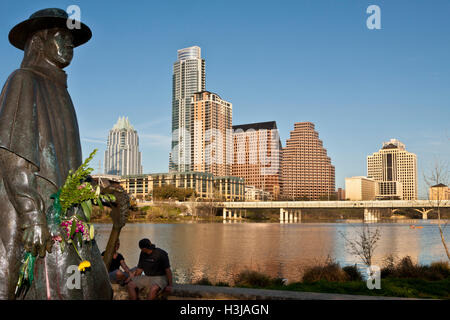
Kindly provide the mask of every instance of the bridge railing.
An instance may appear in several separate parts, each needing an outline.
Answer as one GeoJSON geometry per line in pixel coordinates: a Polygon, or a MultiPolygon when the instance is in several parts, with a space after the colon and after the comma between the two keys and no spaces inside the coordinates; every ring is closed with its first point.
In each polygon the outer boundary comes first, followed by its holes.
{"type": "Polygon", "coordinates": [[[256,202],[258,201],[248,202],[218,202],[216,206],[226,208],[239,208],[243,209],[248,208],[272,208],[276,209],[283,208],[393,208],[431,208],[439,206],[440,207],[450,207],[450,201],[445,202],[434,200],[378,200],[374,201],[264,201],[256,202]]]}

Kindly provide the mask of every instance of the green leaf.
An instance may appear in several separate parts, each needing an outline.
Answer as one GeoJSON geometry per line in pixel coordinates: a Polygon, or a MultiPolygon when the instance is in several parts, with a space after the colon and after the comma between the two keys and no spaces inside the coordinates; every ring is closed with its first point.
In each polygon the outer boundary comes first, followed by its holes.
{"type": "Polygon", "coordinates": [[[91,200],[87,200],[89,201],[82,202],[81,205],[82,208],[85,215],[87,221],[89,222],[90,220],[92,209],[92,205],[91,200]]]}
{"type": "Polygon", "coordinates": [[[65,248],[65,241],[64,240],[60,242],[60,245],[61,253],[63,253],[65,248]]]}
{"type": "Polygon", "coordinates": [[[81,233],[78,232],[77,234],[77,238],[78,246],[81,247],[82,247],[82,237],[81,233]]]}
{"type": "Polygon", "coordinates": [[[95,231],[94,226],[95,225],[91,224],[90,223],[89,228],[90,239],[93,240],[95,236],[95,231]]]}
{"type": "Polygon", "coordinates": [[[99,197],[95,200],[97,200],[97,203],[100,209],[101,210],[103,211],[104,209],[101,198],[99,197]]]}
{"type": "Polygon", "coordinates": [[[76,220],[74,219],[72,219],[72,223],[70,233],[70,237],[71,237],[75,234],[76,226],[76,220]]]}

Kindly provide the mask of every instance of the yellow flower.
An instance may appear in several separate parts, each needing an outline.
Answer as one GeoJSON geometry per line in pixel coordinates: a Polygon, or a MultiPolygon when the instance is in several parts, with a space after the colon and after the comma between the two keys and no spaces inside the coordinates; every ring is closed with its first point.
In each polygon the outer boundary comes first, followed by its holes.
{"type": "Polygon", "coordinates": [[[90,268],[91,267],[91,263],[89,261],[85,260],[86,261],[83,261],[79,264],[78,269],[79,271],[84,272],[86,268],[90,268]]]}

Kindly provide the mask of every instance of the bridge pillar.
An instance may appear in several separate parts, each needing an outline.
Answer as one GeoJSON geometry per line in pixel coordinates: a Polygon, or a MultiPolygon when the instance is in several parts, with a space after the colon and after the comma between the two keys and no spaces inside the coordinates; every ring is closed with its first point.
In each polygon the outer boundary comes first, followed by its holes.
{"type": "Polygon", "coordinates": [[[232,217],[232,210],[229,209],[228,212],[228,217],[231,221],[232,217]]]}
{"type": "Polygon", "coordinates": [[[422,214],[422,218],[423,220],[427,220],[428,219],[427,214],[428,216],[428,212],[423,212],[422,214]]]}
{"type": "Polygon", "coordinates": [[[223,220],[226,220],[227,216],[227,209],[225,208],[223,208],[223,220]]]}
{"type": "Polygon", "coordinates": [[[293,210],[291,209],[292,210],[288,210],[289,214],[289,223],[293,222],[293,210]]]}
{"type": "Polygon", "coordinates": [[[301,222],[301,211],[300,209],[296,209],[295,211],[294,218],[294,222],[301,222]]]}
{"type": "Polygon", "coordinates": [[[284,223],[285,222],[285,218],[287,218],[287,212],[284,208],[280,208],[280,223],[284,223]]]}
{"type": "Polygon", "coordinates": [[[242,220],[242,211],[243,210],[239,209],[239,219],[242,220]]]}
{"type": "Polygon", "coordinates": [[[237,211],[235,208],[233,211],[233,219],[236,220],[237,218],[237,211]]]}
{"type": "Polygon", "coordinates": [[[365,208],[364,211],[364,221],[369,222],[373,222],[378,221],[381,217],[381,213],[380,209],[369,208],[365,208]]]}

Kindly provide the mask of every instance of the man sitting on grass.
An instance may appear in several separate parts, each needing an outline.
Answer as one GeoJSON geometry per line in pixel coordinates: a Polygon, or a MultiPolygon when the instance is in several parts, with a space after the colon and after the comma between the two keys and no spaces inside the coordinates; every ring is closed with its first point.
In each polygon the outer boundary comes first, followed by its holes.
{"type": "Polygon", "coordinates": [[[143,239],[139,241],[139,247],[141,251],[137,268],[127,286],[130,300],[136,300],[138,295],[136,289],[147,287],[149,291],[147,298],[150,300],[154,300],[159,292],[170,292],[172,285],[172,273],[170,267],[169,258],[167,252],[159,248],[156,248],[149,239],[143,239]],[[141,275],[143,271],[145,275],[141,275]]]}

